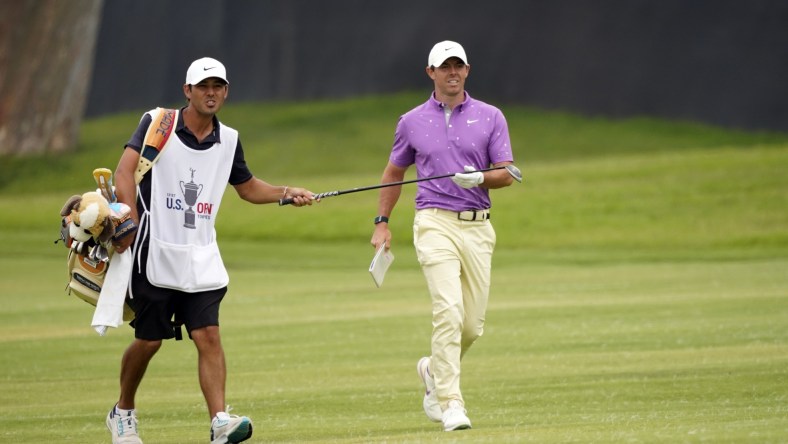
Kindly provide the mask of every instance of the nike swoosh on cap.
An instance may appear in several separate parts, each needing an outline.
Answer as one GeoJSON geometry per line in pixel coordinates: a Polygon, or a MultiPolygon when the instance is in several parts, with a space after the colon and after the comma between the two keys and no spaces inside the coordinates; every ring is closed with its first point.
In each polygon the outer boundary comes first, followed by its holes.
{"type": "Polygon", "coordinates": [[[217,67],[204,67],[203,70],[205,71],[210,70],[215,68],[217,67]]]}

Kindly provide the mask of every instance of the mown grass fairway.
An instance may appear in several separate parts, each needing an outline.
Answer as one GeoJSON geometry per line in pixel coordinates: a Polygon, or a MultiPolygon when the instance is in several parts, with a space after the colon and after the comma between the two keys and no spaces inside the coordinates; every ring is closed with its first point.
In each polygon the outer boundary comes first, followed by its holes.
{"type": "MultiPolygon", "coordinates": [[[[235,413],[251,416],[256,428],[251,442],[401,443],[432,442],[504,443],[627,442],[785,442],[788,430],[788,135],[733,132],[695,125],[645,120],[609,121],[505,107],[524,184],[493,192],[493,219],[498,235],[487,331],[463,362],[463,386],[473,430],[446,434],[424,417],[415,363],[429,350],[429,301],[410,241],[413,187],[407,188],[392,219],[395,261],[383,287],[376,290],[366,270],[374,250],[368,245],[378,195],[374,191],[326,199],[314,207],[301,209],[245,205],[229,190],[218,222],[220,242],[231,277],[230,292],[222,308],[223,338],[229,370],[227,398],[235,413]]],[[[91,189],[93,167],[114,167],[122,146],[139,118],[135,113],[86,122],[79,155],[32,160],[2,159],[0,193],[0,441],[19,443],[59,442],[87,444],[109,442],[103,419],[117,397],[120,355],[133,336],[127,325],[101,338],[90,329],[91,308],[65,292],[65,248],[51,243],[58,237],[59,209],[69,195],[91,189]]],[[[397,115],[422,97],[409,94],[332,103],[227,106],[222,118],[240,130],[252,170],[270,182],[307,186],[315,192],[375,184],[382,170],[397,115]]],[[[152,363],[137,398],[144,443],[207,443],[208,420],[196,375],[196,351],[187,340],[167,342],[152,363]]]]}

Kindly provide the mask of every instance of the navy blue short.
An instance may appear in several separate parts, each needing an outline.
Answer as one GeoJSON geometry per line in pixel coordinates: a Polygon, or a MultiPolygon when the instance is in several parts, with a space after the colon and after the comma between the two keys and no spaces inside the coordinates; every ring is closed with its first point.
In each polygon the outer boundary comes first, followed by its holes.
{"type": "Polygon", "coordinates": [[[202,292],[190,293],[155,286],[148,281],[146,274],[147,249],[143,248],[139,253],[143,255],[140,274],[135,257],[134,268],[131,279],[131,287],[133,298],[127,298],[128,303],[135,313],[135,318],[130,324],[135,330],[135,337],[144,340],[161,340],[179,337],[180,331],[180,324],[184,325],[190,336],[192,330],[210,326],[219,326],[219,306],[227,291],[227,287],[202,292]]]}

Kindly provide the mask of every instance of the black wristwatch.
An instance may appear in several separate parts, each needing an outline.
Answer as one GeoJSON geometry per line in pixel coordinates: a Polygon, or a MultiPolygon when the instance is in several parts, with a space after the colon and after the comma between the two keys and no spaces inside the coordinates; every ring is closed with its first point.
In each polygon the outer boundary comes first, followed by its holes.
{"type": "Polygon", "coordinates": [[[380,224],[378,223],[384,222],[388,223],[389,222],[389,218],[385,216],[376,216],[373,221],[375,225],[380,224]]]}

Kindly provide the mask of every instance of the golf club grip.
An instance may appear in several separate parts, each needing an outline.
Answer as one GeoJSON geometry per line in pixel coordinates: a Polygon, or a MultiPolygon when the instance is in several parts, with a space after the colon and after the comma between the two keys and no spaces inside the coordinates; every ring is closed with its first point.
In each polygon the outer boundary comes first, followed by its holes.
{"type": "MultiPolygon", "coordinates": [[[[312,200],[319,200],[326,197],[336,196],[342,194],[355,191],[356,190],[348,191],[343,191],[335,190],[337,191],[332,191],[315,194],[313,195],[312,200]]],[[[280,206],[293,204],[295,198],[284,198],[279,200],[279,204],[280,206]]]]}

